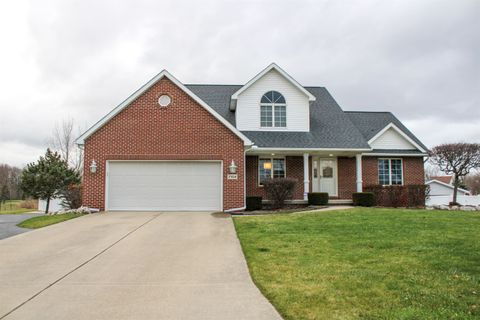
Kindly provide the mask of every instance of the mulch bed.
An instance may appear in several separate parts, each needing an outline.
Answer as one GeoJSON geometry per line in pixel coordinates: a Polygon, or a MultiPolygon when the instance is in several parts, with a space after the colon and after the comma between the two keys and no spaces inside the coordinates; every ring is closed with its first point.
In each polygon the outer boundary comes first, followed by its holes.
{"type": "Polygon", "coordinates": [[[230,214],[235,215],[259,215],[280,214],[286,214],[299,212],[304,211],[308,211],[325,208],[329,207],[327,206],[319,206],[297,205],[286,205],[285,207],[278,209],[273,209],[267,206],[263,209],[262,210],[248,211],[233,212],[230,214]]]}

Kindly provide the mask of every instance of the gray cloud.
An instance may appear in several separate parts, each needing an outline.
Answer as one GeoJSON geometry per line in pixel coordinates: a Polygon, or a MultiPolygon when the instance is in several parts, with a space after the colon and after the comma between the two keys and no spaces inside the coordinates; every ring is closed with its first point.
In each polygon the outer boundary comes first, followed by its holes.
{"type": "Polygon", "coordinates": [[[3,151],[0,155],[0,161],[18,165],[34,160],[44,149],[54,123],[73,116],[80,127],[86,128],[162,69],[166,68],[185,83],[244,83],[273,60],[304,85],[326,86],[345,110],[388,110],[393,112],[429,145],[458,140],[480,141],[480,52],[479,29],[480,2],[474,0],[449,2],[429,1],[156,1],[147,0],[127,1],[40,1],[13,2],[0,13],[0,35],[10,40],[12,51],[0,51],[0,84],[6,91],[0,97],[0,142],[3,151]]]}

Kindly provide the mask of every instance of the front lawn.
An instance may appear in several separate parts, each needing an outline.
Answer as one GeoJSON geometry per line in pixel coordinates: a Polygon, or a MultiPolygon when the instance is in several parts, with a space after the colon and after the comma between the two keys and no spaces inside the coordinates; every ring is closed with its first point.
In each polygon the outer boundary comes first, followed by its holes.
{"type": "Polygon", "coordinates": [[[233,218],[254,281],[260,289],[286,319],[480,319],[480,213],[414,210],[355,208],[357,209],[304,214],[233,218]]]}
{"type": "MultiPolygon", "coordinates": [[[[30,212],[35,211],[35,209],[21,207],[28,202],[30,202],[33,200],[8,200],[3,203],[0,203],[0,214],[18,214],[30,212]]],[[[31,203],[28,204],[31,205],[31,203]]]]}
{"type": "Polygon", "coordinates": [[[53,215],[47,215],[43,216],[33,217],[22,222],[16,225],[23,228],[35,229],[40,228],[68,220],[82,216],[82,214],[76,213],[78,214],[72,213],[65,213],[67,214],[53,215]]]}

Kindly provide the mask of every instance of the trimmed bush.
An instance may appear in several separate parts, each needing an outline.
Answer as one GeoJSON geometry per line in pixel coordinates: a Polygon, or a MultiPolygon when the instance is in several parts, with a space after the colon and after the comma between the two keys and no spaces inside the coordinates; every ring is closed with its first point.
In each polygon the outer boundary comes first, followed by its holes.
{"type": "Polygon", "coordinates": [[[425,185],[396,185],[392,186],[373,185],[364,187],[365,192],[370,192],[374,194],[375,205],[387,207],[422,207],[425,205],[425,201],[429,193],[429,187],[425,185]]]}
{"type": "Polygon", "coordinates": [[[261,210],[262,208],[262,197],[260,196],[247,196],[246,199],[246,210],[248,211],[261,210]]]}
{"type": "Polygon", "coordinates": [[[297,180],[290,178],[276,178],[274,179],[267,179],[264,183],[264,188],[267,195],[268,199],[273,201],[272,208],[281,208],[285,205],[285,200],[291,198],[295,185],[297,180]]]}
{"type": "Polygon", "coordinates": [[[329,195],[328,193],[315,192],[313,193],[308,193],[308,204],[311,205],[328,205],[329,195]]]}
{"type": "Polygon", "coordinates": [[[357,192],[352,194],[353,205],[356,206],[370,207],[374,205],[375,204],[375,200],[374,195],[372,192],[357,192]]]}
{"type": "Polygon", "coordinates": [[[425,203],[430,191],[430,186],[428,185],[409,185],[407,186],[408,192],[408,206],[411,207],[424,207],[425,203]]]}

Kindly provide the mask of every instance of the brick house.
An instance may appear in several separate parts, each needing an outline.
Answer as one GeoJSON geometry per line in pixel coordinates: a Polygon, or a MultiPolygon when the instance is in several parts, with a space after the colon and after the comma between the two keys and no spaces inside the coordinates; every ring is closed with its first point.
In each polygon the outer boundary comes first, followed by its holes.
{"type": "Polygon", "coordinates": [[[105,210],[214,210],[235,211],[245,208],[245,197],[251,195],[265,195],[262,184],[265,179],[288,177],[297,179],[293,201],[304,202],[308,192],[328,192],[332,199],[351,199],[352,194],[367,185],[403,185],[424,183],[423,159],[427,149],[391,112],[344,112],[324,87],[303,87],[276,64],[271,64],[244,85],[219,85],[183,84],[166,71],[162,71],[84,133],[76,142],[84,149],[84,205],[105,210]]]}

